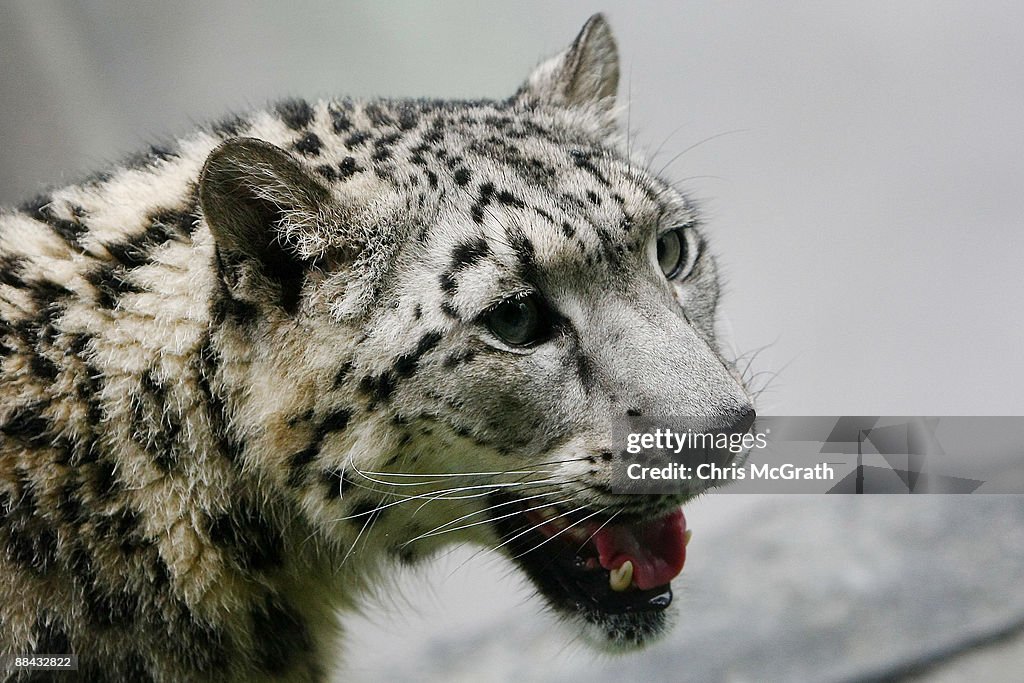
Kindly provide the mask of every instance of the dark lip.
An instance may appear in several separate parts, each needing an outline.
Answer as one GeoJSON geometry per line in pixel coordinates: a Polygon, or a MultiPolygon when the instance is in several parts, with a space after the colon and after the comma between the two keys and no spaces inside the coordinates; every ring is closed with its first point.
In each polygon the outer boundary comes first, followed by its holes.
{"type": "Polygon", "coordinates": [[[609,572],[599,566],[595,568],[587,567],[587,558],[596,558],[596,548],[590,540],[581,547],[580,543],[561,536],[550,538],[530,528],[535,525],[524,516],[525,504],[506,494],[492,494],[492,523],[499,533],[499,542],[507,542],[506,547],[511,555],[551,604],[568,611],[595,612],[606,614],[625,614],[664,611],[672,602],[672,593],[670,583],[645,590],[612,591],[609,585],[609,572]],[[509,515],[510,510],[515,510],[521,514],[509,515]]]}

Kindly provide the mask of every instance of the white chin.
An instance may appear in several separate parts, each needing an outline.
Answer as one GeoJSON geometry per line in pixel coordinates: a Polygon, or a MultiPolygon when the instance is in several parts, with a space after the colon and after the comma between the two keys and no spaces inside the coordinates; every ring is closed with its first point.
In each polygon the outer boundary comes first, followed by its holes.
{"type": "Polygon", "coordinates": [[[593,648],[611,654],[621,654],[634,652],[658,641],[670,630],[676,619],[676,610],[674,606],[662,611],[627,614],[601,614],[597,613],[577,614],[566,617],[567,626],[580,632],[581,641],[593,648]]]}

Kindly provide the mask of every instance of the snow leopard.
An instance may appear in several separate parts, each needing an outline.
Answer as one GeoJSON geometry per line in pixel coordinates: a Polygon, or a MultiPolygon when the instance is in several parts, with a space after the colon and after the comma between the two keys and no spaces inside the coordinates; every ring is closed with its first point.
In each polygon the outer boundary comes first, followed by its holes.
{"type": "MultiPolygon", "coordinates": [[[[681,507],[695,492],[623,494],[610,483],[621,459],[608,426],[625,416],[688,415],[711,427],[746,432],[754,419],[752,399],[715,335],[719,283],[695,204],[629,149],[616,98],[620,73],[616,45],[605,18],[595,14],[566,50],[539,65],[505,101],[290,99],[208,125],[72,186],[52,190],[0,215],[0,655],[73,654],[78,670],[52,674],[62,681],[326,681],[336,669],[345,620],[387,578],[455,543],[471,543],[511,559],[554,613],[606,651],[637,649],[667,631],[673,613],[671,584],[683,567],[689,534],[681,507]]],[[[32,680],[41,673],[8,667],[3,680],[32,680]]]]}

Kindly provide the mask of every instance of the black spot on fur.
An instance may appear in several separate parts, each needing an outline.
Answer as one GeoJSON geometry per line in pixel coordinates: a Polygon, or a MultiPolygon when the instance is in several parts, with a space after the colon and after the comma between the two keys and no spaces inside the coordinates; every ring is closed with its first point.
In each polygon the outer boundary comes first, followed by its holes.
{"type": "Polygon", "coordinates": [[[331,432],[342,431],[347,427],[352,416],[352,412],[344,408],[337,408],[325,416],[318,429],[318,437],[321,439],[331,432]]]}
{"type": "Polygon", "coordinates": [[[594,191],[588,190],[586,193],[587,198],[590,202],[596,206],[600,206],[602,204],[602,200],[600,198],[594,191]]]}
{"type": "Polygon", "coordinates": [[[579,376],[582,385],[588,393],[593,388],[595,380],[593,363],[583,351],[577,349],[572,354],[575,363],[577,375],[579,376]]]}
{"type": "Polygon", "coordinates": [[[454,175],[454,179],[456,183],[460,186],[466,186],[470,182],[471,178],[471,174],[469,170],[465,168],[459,168],[454,175]]]}
{"type": "Polygon", "coordinates": [[[171,149],[162,145],[154,144],[149,147],[147,154],[149,161],[167,161],[177,158],[177,154],[171,149]]]}
{"type": "Polygon", "coordinates": [[[443,336],[439,331],[434,331],[426,334],[420,339],[415,350],[413,352],[400,356],[395,362],[393,368],[394,373],[399,377],[409,377],[414,373],[421,358],[439,343],[443,336]]]}
{"type": "Polygon", "coordinates": [[[346,156],[339,164],[339,177],[341,180],[345,180],[357,173],[364,171],[365,169],[358,165],[355,159],[350,156],[346,156]]]}
{"type": "Polygon", "coordinates": [[[328,181],[333,182],[339,179],[339,175],[332,166],[325,164],[315,167],[316,172],[328,181]]]}
{"type": "Polygon", "coordinates": [[[419,123],[419,117],[416,111],[407,105],[404,105],[399,113],[399,121],[398,123],[400,130],[405,131],[412,129],[419,123]]]}
{"type": "Polygon", "coordinates": [[[383,515],[384,511],[380,504],[367,500],[357,502],[352,508],[351,515],[351,522],[359,527],[372,525],[383,515]]]}
{"type": "Polygon", "coordinates": [[[25,262],[23,258],[11,255],[0,255],[0,284],[4,284],[16,288],[21,288],[26,284],[19,274],[20,269],[25,262]]]}
{"type": "Polygon", "coordinates": [[[353,133],[346,138],[344,143],[348,149],[353,149],[362,145],[368,140],[372,138],[372,134],[368,131],[358,131],[353,133]]]}
{"type": "Polygon", "coordinates": [[[563,233],[567,238],[571,238],[575,233],[575,231],[571,225],[567,222],[563,222],[561,227],[563,233]]]}
{"type": "Polygon", "coordinates": [[[464,351],[453,353],[446,357],[443,363],[444,367],[449,368],[454,368],[464,363],[472,361],[477,355],[475,350],[471,349],[466,349],[464,351]]]}
{"type": "Polygon", "coordinates": [[[181,429],[180,421],[174,411],[170,409],[167,397],[167,387],[157,379],[151,368],[141,374],[138,390],[132,402],[132,414],[135,427],[132,431],[132,438],[145,450],[156,465],[164,472],[168,472],[178,463],[178,448],[177,439],[181,429]]]}
{"type": "Polygon", "coordinates": [[[300,414],[288,418],[287,423],[289,427],[293,428],[301,424],[307,423],[312,419],[314,412],[312,408],[310,408],[300,414]]]}
{"type": "Polygon", "coordinates": [[[30,356],[29,365],[33,373],[37,376],[50,382],[55,381],[59,373],[59,368],[54,362],[45,356],[39,353],[35,353],[30,356]]]}
{"type": "Polygon", "coordinates": [[[149,541],[143,537],[139,527],[140,518],[137,512],[125,507],[117,510],[109,515],[95,516],[94,521],[94,532],[96,536],[117,545],[123,555],[130,556],[150,545],[149,541]]]}
{"type": "Polygon", "coordinates": [[[99,460],[90,467],[93,494],[101,501],[108,501],[113,498],[118,489],[118,484],[113,464],[105,460],[99,460]]]}
{"type": "Polygon", "coordinates": [[[329,114],[331,118],[332,125],[332,129],[335,134],[339,134],[348,131],[351,127],[351,122],[346,112],[333,106],[329,107],[329,114]]]}
{"type": "Polygon", "coordinates": [[[452,306],[450,302],[446,301],[441,301],[440,308],[443,314],[450,318],[457,320],[461,319],[459,314],[457,310],[452,306]]]}
{"type": "Polygon", "coordinates": [[[307,132],[299,141],[295,143],[295,149],[301,153],[310,156],[317,156],[320,154],[322,143],[319,137],[314,132],[307,132]]]}
{"type": "Polygon", "coordinates": [[[65,624],[55,616],[47,614],[38,618],[34,627],[34,632],[36,641],[35,654],[69,654],[73,652],[65,624]]]}
{"type": "Polygon", "coordinates": [[[173,660],[186,669],[207,674],[225,669],[228,664],[231,641],[225,633],[196,614],[181,600],[175,600],[170,603],[171,614],[169,631],[175,637],[165,639],[162,644],[173,660]]]}
{"type": "Polygon", "coordinates": [[[139,603],[137,594],[120,585],[116,588],[111,588],[101,584],[95,579],[83,586],[84,602],[86,613],[92,625],[104,629],[108,629],[114,626],[129,627],[134,622],[139,610],[139,603]]]}
{"type": "Polygon", "coordinates": [[[422,318],[422,304],[417,303],[414,308],[413,315],[414,319],[418,320],[422,318]]]}
{"type": "Polygon", "coordinates": [[[353,363],[349,361],[341,365],[336,372],[332,380],[332,384],[335,388],[342,387],[353,367],[353,363]]]}
{"type": "Polygon", "coordinates": [[[27,290],[37,310],[37,319],[53,322],[62,311],[65,301],[74,294],[62,285],[46,280],[39,280],[25,283],[23,289],[27,290]]]}
{"type": "Polygon", "coordinates": [[[538,207],[531,207],[534,211],[548,222],[555,226],[556,223],[553,217],[549,212],[542,208],[538,207]]]}
{"type": "Polygon", "coordinates": [[[364,107],[364,112],[375,127],[395,126],[397,122],[379,104],[370,102],[364,107]]]}
{"type": "Polygon", "coordinates": [[[43,523],[33,510],[34,505],[28,505],[23,501],[6,515],[5,528],[0,534],[0,544],[8,560],[26,569],[37,576],[45,576],[55,564],[57,551],[57,538],[53,530],[43,523]]]}
{"type": "Polygon", "coordinates": [[[289,605],[274,598],[268,598],[262,607],[256,607],[252,610],[253,638],[255,650],[253,654],[254,661],[261,671],[274,676],[281,676],[290,670],[297,661],[304,661],[313,647],[306,625],[299,614],[289,605]]]}
{"type": "Polygon", "coordinates": [[[236,465],[240,463],[245,447],[245,442],[229,430],[225,403],[223,397],[219,391],[214,390],[211,381],[215,374],[219,360],[217,352],[208,336],[200,347],[197,356],[198,362],[196,380],[206,411],[206,416],[219,453],[236,465]]]}
{"type": "Polygon", "coordinates": [[[126,294],[143,292],[143,290],[132,283],[127,278],[127,273],[121,268],[104,265],[86,274],[85,279],[96,288],[96,302],[101,308],[112,309],[116,307],[119,298],[126,294]]]}
{"type": "Polygon", "coordinates": [[[288,482],[290,486],[295,487],[301,486],[304,480],[306,470],[309,464],[315,459],[319,452],[319,444],[317,443],[306,448],[292,455],[289,461],[289,475],[288,482]]]}
{"type": "Polygon", "coordinates": [[[443,292],[448,295],[452,295],[457,288],[457,283],[453,276],[453,273],[446,271],[441,273],[438,277],[440,287],[443,292]]]}
{"type": "Polygon", "coordinates": [[[491,253],[488,243],[483,238],[479,237],[476,239],[456,245],[452,251],[451,266],[451,271],[458,271],[465,268],[471,267],[479,261],[485,258],[491,253]]]}
{"type": "Polygon", "coordinates": [[[529,238],[520,230],[508,230],[509,243],[515,252],[520,265],[529,270],[535,267],[535,249],[533,244],[529,238]]]}
{"type": "Polygon", "coordinates": [[[88,515],[84,509],[80,497],[79,485],[73,481],[65,483],[60,489],[57,498],[56,509],[62,520],[76,528],[80,525],[87,519],[88,515]]]}
{"type": "Polygon", "coordinates": [[[285,124],[290,128],[297,131],[305,128],[309,125],[313,118],[314,113],[311,107],[305,100],[299,99],[289,99],[278,103],[276,109],[277,113],[285,124]]]}
{"type": "Polygon", "coordinates": [[[166,211],[159,211],[149,216],[148,228],[143,232],[119,242],[104,244],[105,248],[116,261],[127,269],[133,269],[151,262],[153,251],[159,246],[169,241],[190,235],[194,228],[197,219],[195,215],[188,212],[166,211]]]}
{"type": "Polygon", "coordinates": [[[591,160],[591,154],[579,149],[574,149],[570,151],[570,155],[575,165],[589,173],[605,186],[609,185],[607,178],[598,170],[591,160]]]}
{"type": "Polygon", "coordinates": [[[148,219],[149,231],[145,234],[152,247],[178,237],[189,237],[195,230],[199,221],[197,215],[191,211],[167,210],[158,210],[150,215],[148,219]]]}
{"type": "Polygon", "coordinates": [[[512,206],[518,208],[522,208],[525,206],[523,202],[517,198],[507,190],[503,190],[497,193],[497,200],[502,204],[512,206]]]}
{"type": "Polygon", "coordinates": [[[82,249],[80,239],[87,229],[80,221],[57,218],[53,213],[51,205],[52,199],[49,195],[40,195],[35,198],[21,205],[19,209],[34,219],[45,223],[62,239],[69,245],[80,251],[82,249]]]}
{"type": "Polygon", "coordinates": [[[42,402],[35,402],[15,407],[10,413],[7,419],[0,427],[0,433],[12,438],[16,438],[29,443],[40,445],[45,443],[51,428],[49,421],[43,416],[42,412],[46,405],[42,402]]]}
{"type": "Polygon", "coordinates": [[[246,122],[244,118],[238,115],[231,115],[216,122],[212,125],[213,132],[219,136],[224,137],[233,137],[238,135],[246,122]]]}
{"type": "Polygon", "coordinates": [[[388,401],[395,388],[395,381],[393,376],[389,373],[384,373],[377,376],[366,376],[360,382],[360,390],[365,394],[371,397],[375,403],[383,403],[388,401]]]}
{"type": "Polygon", "coordinates": [[[336,468],[333,468],[322,471],[321,476],[321,480],[325,487],[326,491],[326,496],[328,500],[334,500],[344,496],[352,488],[353,484],[344,470],[336,468]]]}
{"type": "Polygon", "coordinates": [[[389,554],[393,556],[401,563],[407,566],[412,566],[417,562],[418,556],[412,546],[404,545],[396,545],[388,549],[389,554]]]}
{"type": "Polygon", "coordinates": [[[226,289],[218,294],[211,304],[211,317],[213,322],[218,325],[228,321],[241,327],[246,327],[255,323],[260,317],[259,309],[255,304],[235,298],[226,289]]]}
{"type": "Polygon", "coordinates": [[[478,199],[471,208],[471,215],[476,223],[482,223],[484,212],[490,202],[495,190],[493,183],[489,182],[485,182],[480,185],[478,199]]]}
{"type": "Polygon", "coordinates": [[[283,564],[283,541],[267,519],[263,516],[258,507],[248,502],[244,502],[232,508],[229,512],[216,516],[210,520],[208,528],[209,537],[212,543],[228,552],[236,561],[241,569],[248,572],[261,572],[276,568],[283,564]]]}

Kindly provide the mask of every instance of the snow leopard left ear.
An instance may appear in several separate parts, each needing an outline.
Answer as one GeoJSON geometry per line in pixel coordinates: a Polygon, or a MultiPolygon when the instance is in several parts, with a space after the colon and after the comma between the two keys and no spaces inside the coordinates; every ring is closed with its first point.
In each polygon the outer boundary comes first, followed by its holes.
{"type": "Polygon", "coordinates": [[[273,300],[289,314],[297,310],[302,286],[308,270],[324,250],[323,226],[329,224],[333,205],[329,191],[309,174],[285,151],[267,142],[252,138],[236,138],[223,143],[209,155],[201,173],[198,192],[201,209],[216,243],[219,274],[228,287],[245,299],[273,300]]]}
{"type": "Polygon", "coordinates": [[[513,97],[515,102],[574,107],[596,106],[605,113],[609,113],[614,106],[619,77],[619,64],[617,48],[610,27],[602,14],[594,14],[586,23],[574,41],[567,50],[539,65],[513,97]]]}

